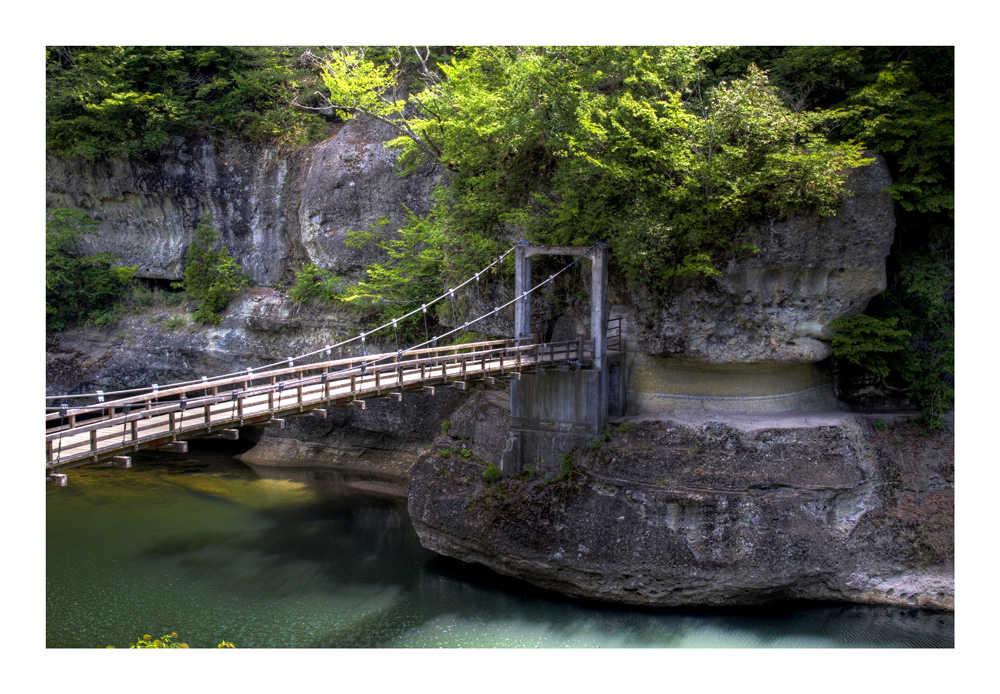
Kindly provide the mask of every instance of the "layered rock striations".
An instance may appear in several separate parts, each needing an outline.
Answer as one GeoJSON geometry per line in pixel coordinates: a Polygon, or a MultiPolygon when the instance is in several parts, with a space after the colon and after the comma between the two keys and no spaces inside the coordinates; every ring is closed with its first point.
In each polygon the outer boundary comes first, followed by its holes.
{"type": "Polygon", "coordinates": [[[563,477],[544,479],[531,473],[489,484],[482,458],[455,454],[466,442],[441,438],[410,470],[409,512],[422,543],[431,550],[576,597],[650,606],[757,605],[779,600],[836,600],[953,609],[951,485],[954,476],[949,434],[939,434],[932,440],[891,447],[856,416],[830,415],[805,420],[649,421],[619,426],[610,439],[565,459],[563,477]]]}
{"type": "Polygon", "coordinates": [[[717,364],[818,362],[831,355],[829,323],[839,317],[862,312],[870,299],[885,290],[885,263],[894,236],[895,224],[892,199],[884,189],[892,183],[884,163],[879,157],[875,164],[854,170],[846,182],[851,194],[833,217],[802,216],[755,226],[749,235],[758,252],[730,261],[718,276],[695,281],[666,296],[641,294],[631,296],[636,351],[650,355],[717,364]]]}
{"type": "Polygon", "coordinates": [[[118,254],[123,265],[137,265],[139,277],[172,280],[182,279],[185,250],[201,217],[210,214],[226,246],[260,286],[286,281],[308,261],[337,272],[355,270],[372,259],[344,244],[347,231],[366,229],[383,218],[400,227],[409,209],[418,214],[429,210],[429,195],[437,177],[430,167],[403,178],[396,173],[395,154],[381,145],[392,135],[386,126],[357,118],[342,125],[330,139],[286,153],[274,147],[199,137],[174,139],[172,146],[146,158],[111,158],[95,162],[47,156],[46,208],[68,207],[82,209],[99,221],[98,235],[86,240],[86,252],[107,251],[118,254]]]}

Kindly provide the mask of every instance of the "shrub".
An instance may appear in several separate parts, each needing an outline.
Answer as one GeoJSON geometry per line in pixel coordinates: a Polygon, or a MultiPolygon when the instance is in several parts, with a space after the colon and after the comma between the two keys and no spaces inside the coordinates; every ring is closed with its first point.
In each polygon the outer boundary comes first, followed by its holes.
{"type": "Polygon", "coordinates": [[[119,266],[115,264],[116,257],[109,253],[84,254],[80,246],[84,236],[96,233],[97,222],[79,210],[63,208],[50,211],[46,218],[46,329],[58,331],[79,323],[89,322],[101,325],[114,322],[120,313],[120,302],[127,296],[138,268],[119,266]]]}
{"type": "MultiPolygon", "coordinates": [[[[182,642],[176,643],[172,640],[178,637],[177,631],[155,639],[151,635],[147,634],[143,636],[134,643],[129,644],[129,648],[189,648],[188,644],[182,642]]],[[[113,649],[113,646],[108,647],[113,649]]]]}
{"type": "Polygon", "coordinates": [[[493,486],[502,480],[503,476],[502,472],[498,466],[493,463],[489,463],[483,473],[483,481],[488,486],[493,486]]]}
{"type": "Polygon", "coordinates": [[[194,314],[195,321],[206,324],[217,324],[221,322],[221,312],[240,289],[252,285],[251,280],[225,247],[216,251],[215,246],[219,239],[219,234],[211,224],[211,215],[206,215],[201,219],[185,255],[184,281],[177,284],[193,297],[201,300],[194,314]]]}
{"type": "Polygon", "coordinates": [[[835,361],[845,361],[861,367],[875,375],[884,378],[889,375],[890,369],[886,356],[906,349],[910,332],[896,328],[897,318],[881,318],[860,314],[853,316],[839,318],[831,323],[831,328],[837,331],[831,339],[835,361]]]}
{"type": "Polygon", "coordinates": [[[296,275],[295,284],[289,291],[289,297],[294,303],[306,304],[316,301],[331,303],[337,300],[338,290],[341,280],[327,271],[320,268],[314,264],[308,264],[296,275]]]}

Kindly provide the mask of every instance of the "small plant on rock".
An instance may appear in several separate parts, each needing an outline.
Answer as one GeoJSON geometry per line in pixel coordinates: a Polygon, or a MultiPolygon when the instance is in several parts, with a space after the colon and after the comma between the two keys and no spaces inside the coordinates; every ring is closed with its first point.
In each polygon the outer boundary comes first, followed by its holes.
{"type": "Polygon", "coordinates": [[[488,486],[493,486],[502,480],[503,476],[502,472],[498,466],[493,463],[489,463],[483,473],[483,481],[488,486]]]}

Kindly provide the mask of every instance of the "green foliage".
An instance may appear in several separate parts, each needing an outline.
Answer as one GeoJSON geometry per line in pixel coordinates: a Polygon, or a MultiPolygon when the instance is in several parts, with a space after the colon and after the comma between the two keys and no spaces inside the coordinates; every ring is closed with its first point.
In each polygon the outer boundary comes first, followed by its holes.
{"type": "Polygon", "coordinates": [[[78,156],[91,159],[112,155],[134,155],[159,149],[174,135],[217,133],[286,145],[300,144],[322,136],[323,120],[311,112],[287,108],[299,90],[306,90],[316,78],[307,70],[296,67],[299,49],[266,47],[61,46],[46,50],[46,148],[63,156],[78,156]]]}
{"type": "Polygon", "coordinates": [[[889,367],[888,356],[905,350],[910,333],[896,328],[898,320],[894,318],[881,319],[863,314],[840,318],[832,322],[831,326],[836,332],[832,341],[835,360],[848,362],[861,367],[875,375],[883,378],[889,375],[889,367]]]}
{"type": "Polygon", "coordinates": [[[172,315],[162,323],[164,329],[169,330],[173,330],[184,326],[187,322],[184,316],[180,315],[172,315]]]}
{"type": "MultiPolygon", "coordinates": [[[[173,641],[179,636],[176,631],[158,638],[154,639],[151,635],[147,634],[133,643],[129,645],[129,648],[164,648],[185,649],[189,648],[187,643],[173,641]]],[[[109,648],[114,648],[110,645],[109,648]]]]}
{"type": "Polygon", "coordinates": [[[215,248],[220,236],[211,223],[211,217],[207,215],[200,221],[185,255],[184,281],[177,284],[194,298],[201,300],[194,314],[195,321],[206,324],[217,324],[221,322],[221,312],[240,289],[251,285],[251,281],[225,247],[219,250],[215,248]]]}
{"type": "Polygon", "coordinates": [[[906,394],[920,409],[925,423],[933,427],[941,427],[942,417],[952,408],[954,400],[954,265],[950,239],[945,234],[938,232],[937,242],[901,255],[889,288],[869,310],[874,313],[898,322],[910,335],[905,349],[893,353],[889,359],[890,379],[905,388],[906,394]]]}
{"type": "Polygon", "coordinates": [[[447,436],[452,426],[451,420],[444,420],[441,424],[441,435],[447,436]]]}
{"type": "Polygon", "coordinates": [[[323,303],[332,303],[337,300],[339,287],[341,279],[311,263],[303,267],[301,271],[296,274],[294,286],[289,290],[289,296],[294,303],[305,304],[316,302],[323,303]]]}
{"type": "Polygon", "coordinates": [[[97,223],[80,210],[62,208],[50,211],[46,218],[46,326],[48,330],[58,331],[82,322],[105,324],[114,320],[118,314],[120,303],[127,295],[137,268],[116,265],[114,255],[107,253],[84,254],[80,245],[85,236],[96,233],[97,223]]]}
{"type": "Polygon", "coordinates": [[[489,463],[483,473],[483,481],[488,486],[492,486],[500,482],[503,478],[502,470],[494,463],[489,463]]]}
{"type": "Polygon", "coordinates": [[[326,70],[332,100],[350,113],[367,112],[394,125],[403,163],[411,167],[431,158],[452,172],[430,215],[420,221],[433,247],[458,242],[458,253],[443,253],[445,269],[470,256],[470,250],[517,230],[539,243],[587,245],[599,240],[609,240],[614,260],[632,286],[667,287],[675,277],[714,274],[719,260],[752,250],[740,235],[752,219],[808,211],[829,215],[844,198],[843,182],[849,169],[868,163],[853,143],[829,143],[823,133],[837,113],[794,111],[786,106],[763,72],[752,66],[743,77],[717,87],[701,89],[707,63],[720,49],[669,47],[548,47],[526,48],[473,47],[461,49],[420,92],[409,98],[404,116],[401,97],[389,102],[374,92],[391,82],[393,72],[356,53],[334,59],[326,70]]]}
{"type": "Polygon", "coordinates": [[[606,429],[602,433],[602,434],[599,438],[591,441],[590,445],[592,449],[596,450],[602,447],[606,443],[610,442],[612,440],[612,436],[610,430],[606,429]]]}
{"type": "Polygon", "coordinates": [[[885,65],[874,81],[852,94],[849,101],[856,109],[855,121],[851,124],[861,138],[870,143],[875,150],[893,159],[896,177],[889,191],[904,209],[911,212],[954,213],[954,95],[950,84],[932,92],[924,88],[912,62],[906,60],[885,65]]]}
{"type": "Polygon", "coordinates": [[[543,466],[543,461],[536,459],[535,464],[529,463],[525,463],[523,467],[522,472],[518,479],[526,481],[530,481],[543,476],[543,473],[537,468],[543,466]]]}
{"type": "Polygon", "coordinates": [[[566,479],[572,476],[575,470],[575,465],[573,451],[562,454],[561,459],[561,478],[566,479]]]}
{"type": "MultiPolygon", "coordinates": [[[[420,217],[407,210],[407,223],[403,228],[391,232],[386,219],[379,220],[367,230],[348,232],[347,245],[357,248],[373,248],[381,252],[387,260],[368,266],[363,280],[337,283],[333,299],[343,305],[353,308],[363,317],[376,322],[384,322],[404,315],[440,296],[442,292],[464,280],[487,265],[506,249],[503,242],[489,241],[474,234],[449,236],[433,216],[420,217]]],[[[419,313],[398,325],[398,340],[423,340],[442,318],[456,323],[463,308],[462,299],[439,302],[425,314],[419,313]]]]}

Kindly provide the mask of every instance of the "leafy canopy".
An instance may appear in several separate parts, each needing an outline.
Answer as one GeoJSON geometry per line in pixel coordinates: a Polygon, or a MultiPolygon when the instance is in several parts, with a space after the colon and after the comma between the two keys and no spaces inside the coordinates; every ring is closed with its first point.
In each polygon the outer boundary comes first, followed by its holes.
{"type": "MultiPolygon", "coordinates": [[[[389,65],[377,64],[356,51],[337,51],[326,64],[324,78],[330,101],[348,117],[364,113],[393,124],[400,136],[390,144],[401,149],[401,161],[410,168],[432,159],[450,172],[431,214],[421,222],[437,225],[440,242],[475,248],[505,238],[526,237],[538,243],[588,245],[601,239],[606,241],[629,284],[663,290],[678,276],[714,273],[720,260],[751,250],[741,234],[753,219],[805,211],[831,215],[845,195],[843,184],[849,170],[868,163],[854,143],[830,143],[823,132],[837,114],[822,112],[796,112],[785,105],[765,73],[753,66],[741,78],[715,86],[708,81],[706,62],[722,49],[673,47],[462,47],[417,94],[389,101],[383,94],[395,76],[389,65]]],[[[446,254],[446,275],[460,258],[446,254]]]]}
{"type": "Polygon", "coordinates": [[[46,149],[62,156],[95,159],[111,155],[135,155],[158,150],[174,135],[219,134],[287,145],[301,144],[321,136],[324,121],[316,113],[288,108],[289,102],[315,78],[308,70],[297,67],[296,52],[288,48],[123,46],[64,47],[50,47],[46,52],[46,149]]]}

